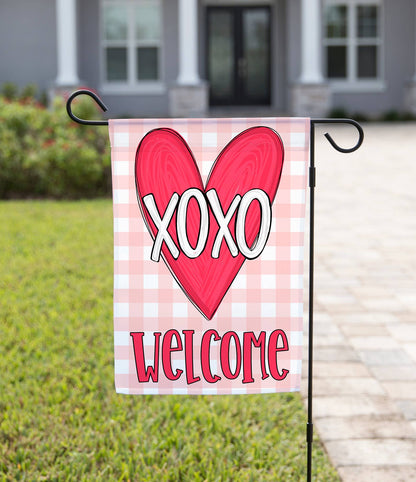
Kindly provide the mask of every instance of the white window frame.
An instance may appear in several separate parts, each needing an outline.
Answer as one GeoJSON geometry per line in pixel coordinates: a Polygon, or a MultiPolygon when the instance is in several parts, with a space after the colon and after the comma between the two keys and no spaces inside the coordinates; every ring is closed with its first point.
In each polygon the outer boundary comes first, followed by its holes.
{"type": "Polygon", "coordinates": [[[163,0],[101,0],[100,5],[100,73],[101,83],[100,90],[105,94],[123,94],[127,95],[134,94],[164,94],[166,90],[163,62],[163,0]],[[158,42],[153,41],[149,42],[136,40],[134,36],[134,15],[128,14],[127,41],[108,41],[105,39],[104,24],[104,8],[108,6],[125,6],[129,8],[139,5],[154,4],[158,4],[161,18],[161,37],[158,42]],[[137,61],[136,48],[140,46],[157,46],[158,50],[158,65],[159,79],[152,81],[142,81],[137,79],[137,61]],[[122,46],[127,48],[127,81],[108,81],[106,77],[106,48],[112,46],[122,46]]]}
{"type": "Polygon", "coordinates": [[[347,9],[347,35],[346,39],[326,38],[326,30],[325,17],[323,24],[323,39],[325,66],[326,68],[327,50],[327,46],[345,45],[347,48],[347,77],[344,79],[337,79],[325,77],[333,92],[380,92],[386,90],[386,84],[384,80],[384,45],[383,41],[384,37],[384,12],[382,0],[324,0],[324,9],[328,6],[345,6],[347,9]],[[378,37],[369,39],[357,37],[357,6],[376,6],[378,9],[378,37]],[[357,76],[358,45],[375,45],[377,48],[377,77],[373,79],[362,79],[357,76]]]}
{"type": "Polygon", "coordinates": [[[274,5],[275,0],[202,0],[203,5],[212,6],[253,6],[260,5],[258,6],[269,5],[274,5]]]}

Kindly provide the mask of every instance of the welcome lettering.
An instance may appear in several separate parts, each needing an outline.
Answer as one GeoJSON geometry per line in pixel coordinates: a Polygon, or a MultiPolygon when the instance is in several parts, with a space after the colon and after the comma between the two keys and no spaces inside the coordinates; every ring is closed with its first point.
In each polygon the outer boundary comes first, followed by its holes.
{"type": "Polygon", "coordinates": [[[169,329],[162,337],[160,332],[153,332],[153,366],[146,363],[144,343],[144,332],[131,332],[137,377],[140,383],[152,382],[157,383],[159,379],[159,366],[161,365],[166,378],[171,381],[177,381],[185,372],[186,380],[188,385],[201,381],[201,377],[208,383],[216,383],[223,377],[233,380],[242,375],[241,384],[254,383],[253,368],[254,356],[260,365],[262,381],[270,376],[278,381],[284,380],[290,371],[285,368],[279,368],[278,353],[289,351],[289,343],[285,332],[280,329],[274,330],[268,337],[265,331],[260,332],[257,337],[253,331],[243,333],[241,342],[237,332],[229,331],[221,336],[214,328],[204,332],[201,339],[199,353],[199,366],[194,366],[194,330],[182,330],[182,335],[176,329],[169,329]],[[213,372],[211,361],[211,350],[215,344],[219,344],[220,352],[220,365],[216,372],[213,372]],[[172,367],[172,353],[184,351],[185,364],[183,369],[172,367]],[[255,353],[253,348],[258,349],[255,353]]]}

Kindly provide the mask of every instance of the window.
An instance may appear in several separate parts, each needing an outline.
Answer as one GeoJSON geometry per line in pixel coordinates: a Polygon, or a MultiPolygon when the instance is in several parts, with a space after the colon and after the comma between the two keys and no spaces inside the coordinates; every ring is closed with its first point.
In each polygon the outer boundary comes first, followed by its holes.
{"type": "Polygon", "coordinates": [[[160,0],[102,0],[102,34],[103,56],[103,80],[106,85],[135,87],[156,85],[161,79],[161,47],[162,31],[161,4],[160,0]]]}
{"type": "Polygon", "coordinates": [[[350,0],[347,4],[346,0],[326,0],[324,14],[324,38],[327,78],[332,81],[342,81],[352,83],[358,83],[366,81],[376,81],[381,79],[381,52],[382,46],[381,23],[381,8],[380,1],[374,0],[350,0]]]}

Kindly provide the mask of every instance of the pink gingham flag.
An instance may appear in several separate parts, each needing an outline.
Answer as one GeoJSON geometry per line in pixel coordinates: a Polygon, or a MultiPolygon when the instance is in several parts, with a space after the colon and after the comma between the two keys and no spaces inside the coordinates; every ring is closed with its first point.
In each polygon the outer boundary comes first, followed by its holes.
{"type": "Polygon", "coordinates": [[[309,149],[309,118],[242,118],[238,119],[167,119],[109,120],[112,155],[114,226],[114,318],[115,380],[117,392],[129,394],[240,394],[296,391],[300,389],[302,346],[304,228],[307,169],[309,149]]]}

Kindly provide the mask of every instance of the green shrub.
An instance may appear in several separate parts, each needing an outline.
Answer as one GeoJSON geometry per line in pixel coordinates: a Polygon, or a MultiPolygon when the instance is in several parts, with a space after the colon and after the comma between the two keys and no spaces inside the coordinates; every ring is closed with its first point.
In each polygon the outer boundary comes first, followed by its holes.
{"type": "MultiPolygon", "coordinates": [[[[28,88],[25,97],[15,100],[0,96],[0,198],[48,197],[53,198],[80,198],[110,195],[111,179],[108,133],[106,128],[81,126],[73,122],[67,115],[63,99],[57,99],[52,110],[47,110],[30,95],[34,92],[28,88]]],[[[91,99],[80,100],[74,102],[77,115],[84,118],[97,117],[98,113],[91,99]]]]}
{"type": "Polygon", "coordinates": [[[22,99],[26,99],[35,98],[38,90],[36,85],[34,84],[27,84],[22,90],[20,94],[20,98],[22,99]]]}
{"type": "Polygon", "coordinates": [[[3,84],[1,89],[1,93],[6,99],[11,100],[16,99],[18,96],[18,89],[17,85],[12,82],[7,82],[3,84]]]}
{"type": "Polygon", "coordinates": [[[342,107],[335,107],[329,112],[328,117],[331,118],[348,118],[349,116],[347,110],[342,107]]]}
{"type": "Polygon", "coordinates": [[[388,111],[384,113],[383,113],[380,120],[382,121],[389,122],[398,122],[413,121],[415,120],[415,116],[411,113],[406,111],[400,111],[393,109],[392,109],[388,111]]]}
{"type": "Polygon", "coordinates": [[[382,121],[389,122],[395,122],[400,121],[400,115],[399,111],[395,110],[396,109],[392,109],[382,114],[381,119],[382,121]]]}
{"type": "Polygon", "coordinates": [[[371,119],[372,118],[362,112],[354,112],[351,116],[350,118],[358,122],[369,122],[371,119]]]}

